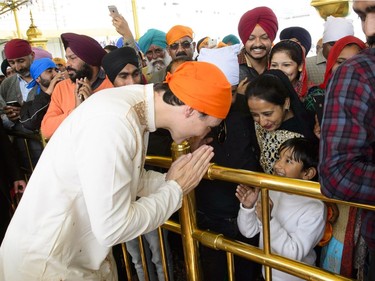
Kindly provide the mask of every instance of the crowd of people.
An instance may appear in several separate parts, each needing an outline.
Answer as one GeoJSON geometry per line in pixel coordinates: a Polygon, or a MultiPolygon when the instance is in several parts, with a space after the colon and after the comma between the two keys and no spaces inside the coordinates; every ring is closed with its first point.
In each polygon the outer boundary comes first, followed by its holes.
{"type": "MultiPolygon", "coordinates": [[[[122,37],[122,46],[102,46],[92,37],[74,33],[64,33],[60,35],[66,58],[53,57],[48,51],[33,47],[24,39],[11,39],[5,45],[1,71],[5,76],[0,85],[1,189],[0,280],[118,280],[120,272],[116,267],[121,259],[120,243],[126,243],[138,280],[146,280],[137,236],[142,235],[148,262],[148,280],[165,280],[158,232],[154,230],[171,217],[175,219],[185,194],[195,192],[198,227],[255,246],[263,247],[262,209],[259,188],[217,180],[213,181],[202,179],[212,161],[226,167],[266,173],[278,176],[320,182],[322,194],[332,198],[373,205],[375,201],[375,77],[375,1],[353,0],[353,10],[360,16],[367,43],[355,37],[352,22],[348,19],[329,16],[325,22],[320,47],[315,57],[305,57],[313,45],[309,31],[296,25],[280,30],[274,10],[263,6],[248,10],[238,21],[238,36],[229,33],[220,43],[208,36],[198,40],[189,26],[175,25],[166,32],[150,28],[136,41],[125,18],[120,15],[112,15],[113,26],[122,37]],[[192,152],[177,159],[168,170],[144,165],[146,154],[169,156],[172,142],[180,143],[189,140],[192,152]],[[37,135],[48,141],[46,146],[33,137],[26,152],[23,137],[37,135]],[[26,165],[31,165],[31,177],[26,179],[23,175],[26,165]],[[13,199],[20,193],[22,197],[14,213],[13,199]]],[[[375,215],[372,211],[271,190],[269,200],[271,249],[273,253],[325,269],[331,272],[359,280],[375,280],[375,215]]],[[[199,247],[204,280],[226,280],[228,274],[226,253],[203,246],[199,247]]],[[[264,273],[260,264],[235,256],[235,280],[262,280],[264,273]]],[[[183,259],[183,255],[174,249],[173,235],[164,229],[165,250],[169,280],[177,280],[175,258],[183,259]]],[[[273,280],[302,280],[282,271],[272,270],[273,280]]]]}

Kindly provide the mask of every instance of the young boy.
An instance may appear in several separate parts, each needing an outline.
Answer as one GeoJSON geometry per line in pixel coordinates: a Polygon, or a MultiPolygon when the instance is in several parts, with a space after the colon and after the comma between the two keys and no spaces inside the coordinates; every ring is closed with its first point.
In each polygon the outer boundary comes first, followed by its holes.
{"type": "MultiPolygon", "coordinates": [[[[271,190],[269,193],[271,218],[270,223],[271,252],[312,265],[314,265],[316,258],[316,254],[313,249],[322,238],[324,231],[326,219],[326,215],[324,203],[319,200],[310,198],[271,190]]],[[[279,149],[279,157],[274,166],[274,174],[279,176],[307,180],[317,180],[318,150],[310,141],[304,138],[293,138],[284,142],[279,149]]],[[[241,201],[240,209],[237,220],[239,229],[244,236],[251,237],[262,231],[262,225],[261,202],[257,202],[259,192],[259,188],[253,188],[243,185],[238,185],[236,192],[236,196],[241,201]]],[[[272,270],[272,276],[274,281],[283,280],[304,280],[277,270],[272,270]]],[[[260,239],[260,247],[263,247],[263,237],[261,232],[260,239]]]]}

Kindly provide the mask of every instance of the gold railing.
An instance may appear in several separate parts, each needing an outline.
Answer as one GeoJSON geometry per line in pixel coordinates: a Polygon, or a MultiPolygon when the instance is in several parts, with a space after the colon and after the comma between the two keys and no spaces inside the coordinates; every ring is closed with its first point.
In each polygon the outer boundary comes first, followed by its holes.
{"type": "MultiPolygon", "coordinates": [[[[272,280],[271,273],[271,267],[307,280],[352,280],[334,273],[271,253],[270,246],[269,219],[269,203],[268,190],[272,190],[300,195],[314,198],[328,202],[333,202],[371,210],[375,210],[375,206],[354,203],[327,198],[321,194],[319,184],[315,182],[292,179],[244,170],[238,170],[224,167],[212,164],[206,175],[206,179],[217,180],[222,180],[236,183],[240,183],[261,188],[261,193],[263,220],[263,233],[264,249],[260,249],[256,247],[224,237],[222,234],[215,233],[197,228],[196,222],[194,193],[193,192],[184,198],[184,203],[180,211],[180,218],[181,226],[171,221],[166,222],[163,227],[182,235],[186,267],[187,280],[192,281],[197,281],[202,280],[197,251],[197,242],[209,247],[227,252],[228,264],[229,280],[233,280],[233,255],[237,255],[256,262],[265,266],[265,274],[266,280],[272,280]],[[186,243],[185,239],[193,239],[193,242],[186,243]],[[187,231],[186,224],[190,224],[187,231]]],[[[147,164],[161,167],[168,168],[172,162],[172,158],[153,156],[148,156],[146,159],[147,164]]]]}

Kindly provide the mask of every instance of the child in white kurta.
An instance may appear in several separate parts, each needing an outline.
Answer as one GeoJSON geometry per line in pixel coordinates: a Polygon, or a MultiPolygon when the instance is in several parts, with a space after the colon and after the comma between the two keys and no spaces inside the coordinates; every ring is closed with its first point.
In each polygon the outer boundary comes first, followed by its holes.
{"type": "MultiPolygon", "coordinates": [[[[269,191],[271,216],[270,225],[271,251],[276,254],[312,265],[314,265],[316,258],[316,254],[313,248],[318,244],[322,237],[324,232],[326,216],[324,204],[319,200],[301,196],[273,191],[269,191]]],[[[294,138],[288,140],[281,145],[279,151],[280,157],[276,162],[274,166],[274,174],[281,176],[306,180],[313,180],[316,176],[317,158],[318,152],[313,150],[307,139],[301,138],[294,138]]],[[[259,189],[250,187],[243,185],[239,185],[236,192],[236,196],[240,200],[241,204],[240,210],[238,216],[238,223],[239,229],[244,236],[248,237],[252,237],[261,232],[259,245],[263,248],[261,201],[257,202],[259,189]]],[[[294,280],[304,280],[277,270],[272,269],[272,274],[273,280],[277,281],[294,280]]]]}

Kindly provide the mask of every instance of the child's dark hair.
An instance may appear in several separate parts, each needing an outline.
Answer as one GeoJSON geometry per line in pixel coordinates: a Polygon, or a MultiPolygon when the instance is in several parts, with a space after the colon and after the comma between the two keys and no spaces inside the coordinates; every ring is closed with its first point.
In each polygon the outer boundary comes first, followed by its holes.
{"type": "MultiPolygon", "coordinates": [[[[318,143],[312,141],[306,138],[291,138],[282,143],[279,148],[279,153],[284,150],[292,150],[292,159],[298,162],[302,162],[303,166],[303,170],[306,170],[310,168],[314,168],[317,170],[319,159],[319,154],[318,143]]],[[[318,178],[318,173],[312,180],[317,182],[318,178]]]]}

